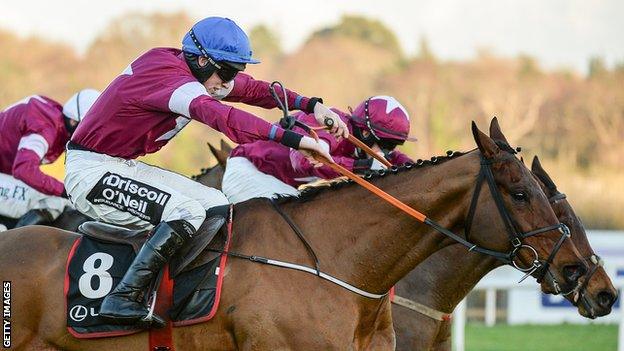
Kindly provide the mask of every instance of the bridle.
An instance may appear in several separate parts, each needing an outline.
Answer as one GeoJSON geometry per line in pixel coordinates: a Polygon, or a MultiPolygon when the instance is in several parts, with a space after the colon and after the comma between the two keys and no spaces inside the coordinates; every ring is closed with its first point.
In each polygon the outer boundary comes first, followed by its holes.
{"type": "MultiPolygon", "coordinates": [[[[594,274],[597,272],[598,268],[603,267],[604,263],[601,257],[595,254],[593,254],[588,257],[584,257],[584,260],[591,262],[591,267],[585,275],[585,279],[582,284],[578,285],[573,289],[566,293],[562,293],[563,296],[573,293],[578,292],[580,299],[587,299],[585,292],[594,274]]],[[[551,206],[556,204],[559,200],[563,200],[567,198],[566,194],[558,192],[552,196],[548,199],[551,206]]],[[[577,306],[578,301],[572,303],[577,306]]]]}
{"type": "Polygon", "coordinates": [[[515,156],[513,154],[503,158],[491,160],[481,156],[481,169],[479,174],[469,209],[465,225],[465,236],[468,241],[473,220],[476,210],[478,200],[484,181],[487,181],[491,193],[504,224],[512,246],[512,250],[503,256],[488,254],[519,270],[526,273],[521,281],[532,275],[536,278],[538,282],[542,281],[549,268],[553,261],[555,256],[562,246],[565,240],[570,237],[570,230],[565,224],[561,223],[544,227],[524,233],[518,230],[516,224],[511,217],[503,201],[502,195],[496,185],[491,168],[491,164],[502,161],[515,156]],[[538,235],[553,230],[559,230],[561,234],[557,242],[551,251],[547,259],[543,261],[539,259],[538,251],[530,245],[523,242],[526,238],[538,235]],[[530,251],[534,257],[530,267],[523,267],[516,263],[515,258],[522,249],[530,251]]]}

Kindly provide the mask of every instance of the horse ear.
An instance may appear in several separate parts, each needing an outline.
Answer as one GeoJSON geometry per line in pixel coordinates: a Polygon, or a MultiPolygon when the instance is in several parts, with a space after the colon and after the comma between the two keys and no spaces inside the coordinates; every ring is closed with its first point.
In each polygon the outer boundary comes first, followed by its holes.
{"type": "Polygon", "coordinates": [[[495,157],[500,151],[499,147],[495,144],[494,140],[479,130],[474,121],[472,121],[472,131],[474,139],[479,149],[484,156],[486,158],[490,159],[495,157]]]}
{"type": "Polygon", "coordinates": [[[504,143],[509,145],[509,143],[506,138],[502,132],[496,116],[494,116],[491,121],[490,126],[490,137],[495,140],[504,142],[504,143]]]}
{"type": "Polygon", "coordinates": [[[534,175],[551,190],[556,191],[557,189],[556,185],[554,183],[542,166],[537,156],[534,156],[531,167],[531,170],[534,175]]]}
{"type": "Polygon", "coordinates": [[[222,139],[220,141],[220,149],[225,152],[229,155],[233,149],[229,144],[222,139]]]}
{"type": "Polygon", "coordinates": [[[534,156],[532,163],[531,168],[532,173],[538,177],[543,183],[547,183],[549,179],[551,184],[552,182],[549,176],[543,168],[537,156],[534,156]]]}
{"type": "Polygon", "coordinates": [[[541,173],[545,173],[537,156],[534,156],[533,161],[532,159],[531,171],[535,174],[541,173]]]}
{"type": "Polygon", "coordinates": [[[227,159],[229,156],[229,152],[224,152],[226,151],[216,149],[211,143],[207,143],[212,153],[215,157],[217,160],[218,164],[224,167],[225,167],[226,163],[227,163],[227,159]]]}
{"type": "Polygon", "coordinates": [[[211,152],[217,159],[218,161],[219,155],[218,157],[219,151],[219,150],[214,147],[209,141],[207,144],[211,152]]]}

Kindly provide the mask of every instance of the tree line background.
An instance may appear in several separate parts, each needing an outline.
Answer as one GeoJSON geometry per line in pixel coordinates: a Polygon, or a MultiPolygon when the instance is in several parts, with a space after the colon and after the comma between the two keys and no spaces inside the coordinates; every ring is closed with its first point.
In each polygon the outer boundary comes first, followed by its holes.
{"type": "MultiPolygon", "coordinates": [[[[401,148],[415,159],[441,155],[447,150],[468,150],[475,147],[469,128],[472,119],[485,131],[492,116],[497,116],[510,142],[523,148],[522,155],[528,164],[536,154],[589,228],[624,228],[624,152],[624,62],[608,68],[600,57],[590,58],[587,76],[566,69],[544,70],[532,56],[500,57],[485,49],[479,51],[474,59],[463,61],[444,61],[437,58],[424,38],[420,38],[420,51],[413,57],[404,53],[394,33],[380,22],[363,17],[345,16],[338,24],[315,31],[300,48],[291,53],[285,53],[275,32],[263,24],[248,30],[256,58],[262,59],[262,64],[248,66],[248,72],[258,79],[282,81],[286,86],[304,95],[324,97],[327,104],[345,110],[372,95],[393,95],[410,111],[412,125],[411,134],[420,140],[401,148]]],[[[159,46],[180,47],[180,39],[196,20],[184,13],[166,14],[143,14],[131,13],[114,20],[92,43],[82,55],[69,45],[35,37],[21,38],[5,30],[0,31],[0,106],[6,106],[28,95],[43,94],[62,103],[78,89],[91,87],[102,90],[135,58],[148,49],[159,46]]],[[[196,122],[190,124],[160,152],[144,159],[148,162],[189,175],[197,174],[201,168],[215,164],[205,143],[219,141],[220,133],[196,122]]],[[[279,111],[239,106],[273,122],[280,117],[279,111]]],[[[44,169],[62,179],[64,163],[60,161],[44,169]]]]}

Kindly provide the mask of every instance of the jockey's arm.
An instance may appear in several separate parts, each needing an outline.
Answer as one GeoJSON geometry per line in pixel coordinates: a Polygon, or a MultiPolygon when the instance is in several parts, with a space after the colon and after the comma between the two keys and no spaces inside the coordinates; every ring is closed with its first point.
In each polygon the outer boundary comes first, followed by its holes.
{"type": "MultiPolygon", "coordinates": [[[[271,94],[269,89],[270,83],[260,80],[256,80],[249,75],[243,73],[239,73],[234,80],[230,82],[229,93],[224,92],[223,101],[240,102],[255,106],[271,109],[277,107],[277,103],[271,94]]],[[[317,98],[308,98],[298,94],[290,90],[286,89],[286,93],[288,102],[289,110],[300,110],[310,113],[314,112],[314,105],[320,100],[317,98]]],[[[280,99],[284,99],[284,95],[282,89],[276,89],[276,92],[280,99]]]]}
{"type": "MultiPolygon", "coordinates": [[[[219,97],[226,101],[239,102],[270,109],[277,107],[277,103],[274,99],[270,92],[270,83],[260,80],[256,80],[247,74],[241,73],[230,83],[228,89],[224,89],[219,97]]],[[[340,137],[348,137],[349,132],[346,125],[335,112],[331,110],[322,103],[322,99],[314,97],[308,98],[301,95],[290,90],[286,89],[286,93],[289,110],[300,110],[309,113],[313,113],[317,121],[321,123],[328,119],[333,120],[333,126],[330,133],[340,137]]],[[[283,101],[284,95],[282,89],[276,89],[276,93],[283,101]]]]}
{"type": "Polygon", "coordinates": [[[243,144],[253,142],[259,140],[271,140],[284,143],[288,146],[297,148],[302,135],[289,131],[287,132],[279,126],[268,122],[252,114],[234,107],[223,104],[209,96],[205,95],[201,95],[192,100],[189,106],[190,117],[199,121],[223,133],[233,141],[239,144],[243,144]],[[286,135],[288,140],[284,140],[285,133],[286,135]]]}
{"type": "Polygon", "coordinates": [[[36,151],[26,148],[20,148],[13,163],[12,174],[15,178],[20,180],[36,190],[42,193],[55,196],[61,196],[64,190],[64,186],[63,183],[52,177],[43,173],[40,169],[41,158],[36,151]]]}
{"type": "MultiPolygon", "coordinates": [[[[309,138],[292,131],[286,131],[278,125],[271,123],[250,113],[222,103],[208,94],[205,87],[197,81],[193,80],[186,81],[176,76],[170,76],[163,80],[161,89],[153,91],[144,95],[140,102],[143,108],[156,109],[169,112],[199,121],[226,135],[232,141],[239,144],[245,144],[260,140],[271,140],[292,148],[298,149],[301,147],[310,148],[321,153],[325,152],[317,145],[310,144],[307,139],[304,146],[301,142],[303,138],[309,138]]],[[[327,159],[332,157],[327,153],[327,159]]]]}
{"type": "MultiPolygon", "coordinates": [[[[61,196],[64,191],[64,187],[62,182],[42,172],[40,168],[41,162],[48,152],[50,145],[53,145],[57,137],[58,132],[56,127],[50,119],[48,114],[42,113],[40,109],[34,107],[29,111],[29,115],[21,129],[22,137],[18,145],[18,150],[12,166],[12,175],[17,179],[22,181],[34,189],[44,194],[56,196],[61,196]]],[[[36,100],[33,106],[39,104],[36,100]]]]}

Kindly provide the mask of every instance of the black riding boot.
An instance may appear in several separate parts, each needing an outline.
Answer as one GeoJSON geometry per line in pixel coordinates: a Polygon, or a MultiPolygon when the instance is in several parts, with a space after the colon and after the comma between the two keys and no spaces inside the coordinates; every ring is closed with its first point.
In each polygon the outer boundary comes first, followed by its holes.
{"type": "Polygon", "coordinates": [[[147,319],[149,312],[143,300],[143,294],[165,264],[193,233],[195,229],[186,221],[174,221],[172,222],[162,222],[154,228],[153,232],[139,252],[121,281],[111,293],[103,300],[100,310],[99,315],[117,324],[131,325],[139,323],[149,325],[164,326],[165,322],[161,317],[154,315],[147,319]]]}
{"type": "Polygon", "coordinates": [[[48,211],[44,209],[31,209],[19,219],[14,228],[22,227],[29,225],[48,225],[52,223],[53,219],[52,214],[48,211]]]}

